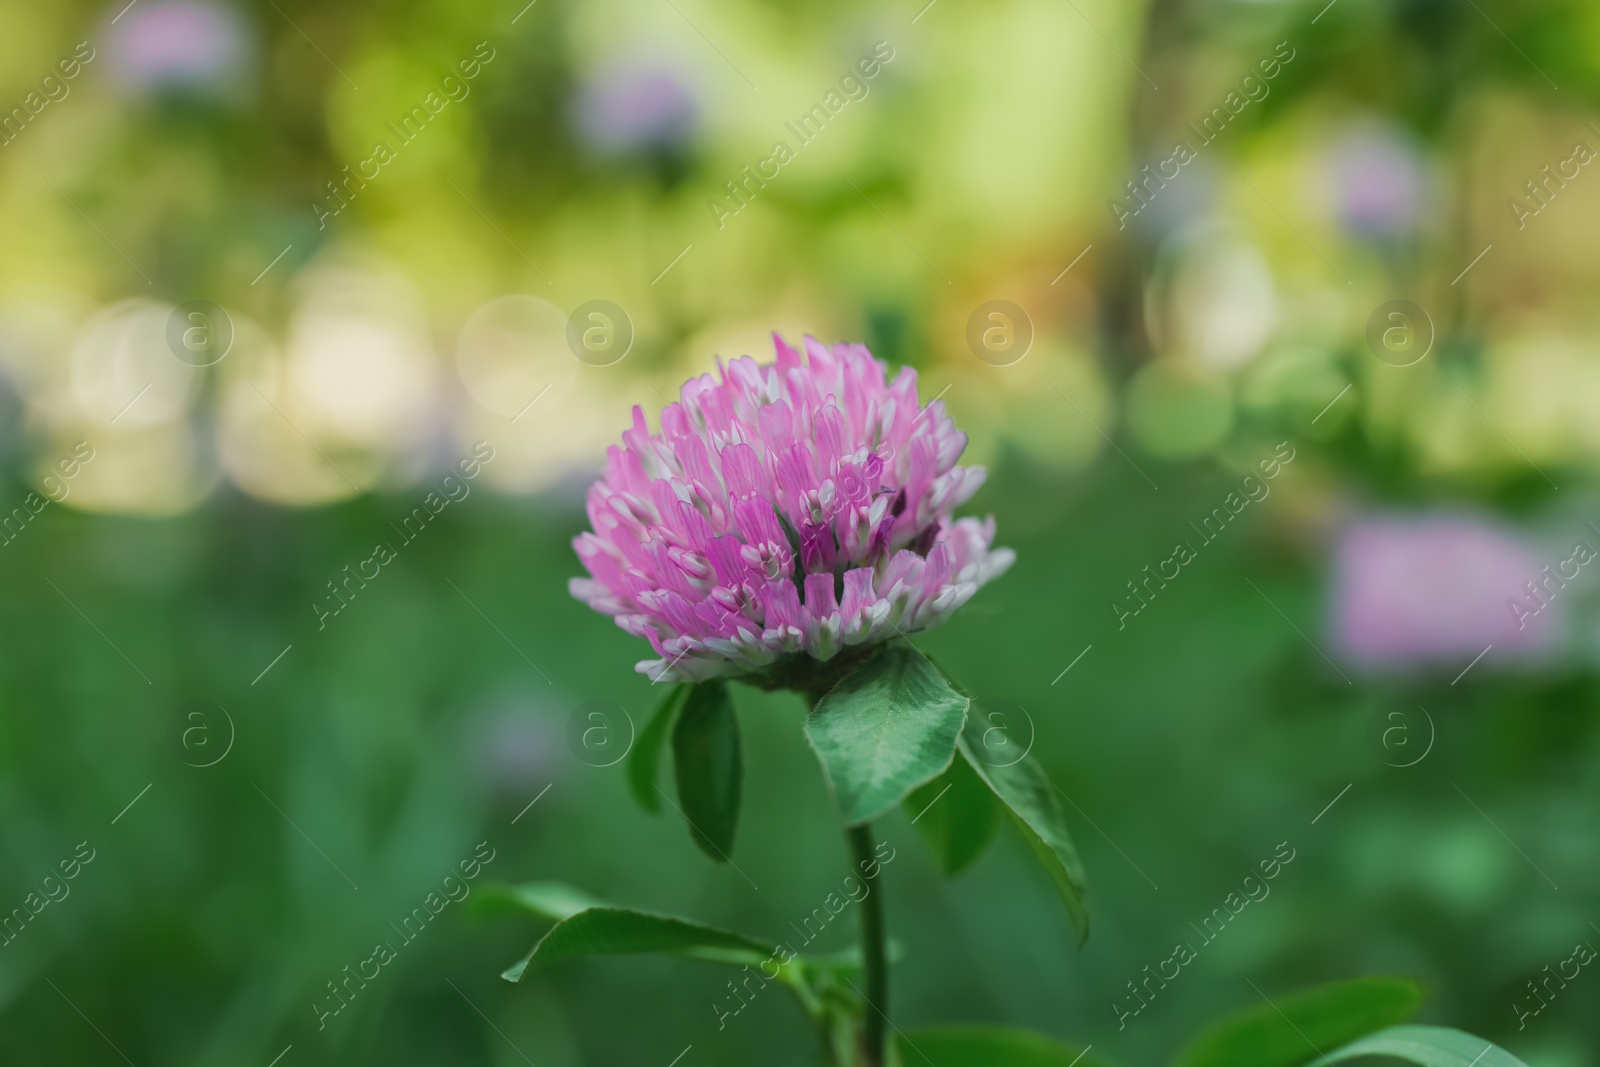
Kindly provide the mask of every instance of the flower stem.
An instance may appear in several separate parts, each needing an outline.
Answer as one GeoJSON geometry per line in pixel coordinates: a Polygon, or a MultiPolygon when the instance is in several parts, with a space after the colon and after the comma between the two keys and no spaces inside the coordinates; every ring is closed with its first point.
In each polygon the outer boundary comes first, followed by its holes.
{"type": "MultiPolygon", "coordinates": [[[[880,1067],[886,1062],[886,1042],[888,994],[887,953],[881,875],[881,870],[871,890],[862,902],[863,910],[861,929],[866,1005],[864,1023],[865,1061],[868,1067],[880,1067]]],[[[863,873],[877,867],[869,823],[847,830],[856,872],[863,873]]]]}

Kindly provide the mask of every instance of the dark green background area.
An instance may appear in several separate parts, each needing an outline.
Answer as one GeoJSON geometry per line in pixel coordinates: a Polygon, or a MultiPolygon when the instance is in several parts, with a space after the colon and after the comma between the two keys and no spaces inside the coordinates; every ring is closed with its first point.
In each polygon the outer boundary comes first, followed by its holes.
{"type": "MultiPolygon", "coordinates": [[[[661,692],[631,670],[643,647],[567,596],[577,509],[478,494],[448,511],[321,632],[309,605],[317,590],[411,504],[403,495],[291,514],[227,496],[180,520],[122,521],[49,509],[0,556],[6,574],[0,900],[16,905],[81,840],[97,849],[70,889],[0,952],[0,1044],[9,1062],[113,1062],[116,1056],[72,1004],[136,1063],[261,1064],[291,1042],[293,1063],[522,1063],[507,1038],[538,1064],[667,1063],[689,1044],[698,1063],[808,1063],[811,1035],[785,995],[773,989],[717,1030],[727,973],[701,963],[628,957],[572,962],[509,986],[496,975],[527,950],[538,928],[518,918],[478,922],[453,903],[320,1033],[311,1004],[346,964],[355,965],[482,840],[496,851],[480,880],[563,879],[612,899],[781,940],[841,882],[847,863],[820,771],[801,737],[799,699],[736,686],[747,752],[746,807],[733,859],[747,876],[704,860],[674,812],[648,817],[628,797],[622,767],[588,767],[567,745],[568,716],[588,700],[615,701],[639,727],[661,692]],[[183,703],[212,700],[232,716],[237,741],[220,763],[182,747],[183,703]],[[250,682],[291,641],[293,649],[256,684],[250,682]]],[[[1252,580],[1308,635],[1320,639],[1321,572],[1285,546],[1271,497],[1216,542],[1122,632],[1106,604],[1117,588],[1232,481],[1216,470],[1149,466],[1158,493],[1116,457],[1069,482],[1006,459],[974,504],[997,513],[1018,565],[920,646],[983,701],[1014,701],[1033,720],[1036,753],[1062,789],[1091,880],[1094,934],[1080,953],[1059,902],[1009,830],[969,873],[943,883],[901,813],[874,828],[897,850],[882,883],[901,957],[894,970],[895,1017],[907,1024],[964,1020],[1016,1022],[1086,1043],[1123,1064],[1155,1063],[1208,1018],[1272,991],[1362,972],[1415,974],[1433,991],[1424,1018],[1470,1026],[1536,1063],[1576,1063],[1598,1034],[1581,979],[1539,1019],[1538,1040],[1517,1033],[1511,1002],[1545,963],[1565,959],[1595,913],[1593,678],[1482,675],[1472,686],[1345,684],[1245,580],[1252,580]],[[1252,904],[1122,1033],[1111,1005],[1145,964],[1158,962],[1284,841],[1296,851],[1262,902],[1252,904]],[[1426,705],[1439,731],[1432,753],[1412,769],[1386,767],[1371,739],[1371,717],[1393,704],[1426,705]]],[[[817,945],[848,948],[855,916],[846,912],[817,945]]],[[[1308,452],[1281,477],[1305,476],[1320,460],[1308,452]]]]}

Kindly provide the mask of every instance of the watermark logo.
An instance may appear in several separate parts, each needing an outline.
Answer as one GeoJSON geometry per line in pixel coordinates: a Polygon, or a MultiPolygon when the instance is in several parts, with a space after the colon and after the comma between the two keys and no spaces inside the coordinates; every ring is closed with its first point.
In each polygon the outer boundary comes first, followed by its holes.
{"type": "Polygon", "coordinates": [[[597,299],[585,302],[574,309],[567,322],[566,335],[568,346],[580,361],[591,366],[602,367],[614,365],[622,360],[631,348],[635,336],[633,324],[623,308],[611,301],[597,299]]]}
{"type": "Polygon", "coordinates": [[[1381,761],[1391,767],[1402,768],[1414,766],[1419,763],[1431,752],[1435,739],[1435,728],[1430,714],[1420,706],[1413,708],[1378,708],[1369,720],[1368,738],[1371,748],[1381,761]]]}
{"type": "Polygon", "coordinates": [[[1435,339],[1435,329],[1430,317],[1425,310],[1410,300],[1398,299],[1387,302],[1375,309],[1368,321],[1365,334],[1368,347],[1382,362],[1397,367],[1407,367],[1419,362],[1429,354],[1435,339]]]}
{"type": "Polygon", "coordinates": [[[213,366],[227,356],[234,342],[234,326],[227,310],[212,302],[203,300],[193,300],[184,303],[173,310],[167,321],[166,336],[168,347],[179,360],[193,367],[213,366]]]}
{"type": "Polygon", "coordinates": [[[972,313],[967,323],[966,338],[970,349],[979,360],[992,366],[1000,367],[1013,365],[1023,359],[1030,349],[1034,338],[1034,327],[1028,314],[1019,306],[1009,301],[996,299],[980,304],[972,313]]]}
{"type": "Polygon", "coordinates": [[[1029,754],[1035,739],[1035,727],[1030,715],[1022,706],[1009,701],[974,701],[969,711],[970,721],[981,729],[980,740],[972,755],[991,767],[1002,768],[1011,766],[1019,762],[1029,754]]]}
{"type": "Polygon", "coordinates": [[[615,703],[601,699],[588,701],[578,706],[569,716],[566,731],[569,749],[576,758],[589,766],[602,768],[613,766],[627,756],[634,740],[635,732],[631,718],[625,710],[615,703]]]}
{"type": "Polygon", "coordinates": [[[204,768],[219,764],[230,752],[235,739],[235,728],[230,715],[224,708],[212,702],[195,700],[184,703],[176,710],[174,730],[179,758],[190,767],[204,768]]]}

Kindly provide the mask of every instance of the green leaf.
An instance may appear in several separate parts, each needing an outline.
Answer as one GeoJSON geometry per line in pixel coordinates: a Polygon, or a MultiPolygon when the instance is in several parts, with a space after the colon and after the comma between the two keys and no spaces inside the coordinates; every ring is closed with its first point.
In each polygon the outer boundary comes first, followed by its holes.
{"type": "Polygon", "coordinates": [[[998,1027],[966,1025],[909,1031],[900,1035],[900,1058],[905,1067],[921,1067],[927,1063],[943,1067],[1093,1067],[1104,1067],[1104,1061],[1083,1055],[1083,1051],[1031,1032],[998,1027]]]}
{"type": "Polygon", "coordinates": [[[1385,1056],[1406,1060],[1424,1067],[1528,1067],[1525,1063],[1507,1051],[1483,1039],[1456,1029],[1428,1026],[1396,1026],[1368,1036],[1327,1055],[1329,1060],[1335,1062],[1368,1056],[1385,1056]]]}
{"type": "Polygon", "coordinates": [[[965,759],[953,759],[950,766],[942,775],[911,793],[908,804],[914,824],[928,846],[941,870],[947,875],[955,875],[975,861],[991,840],[998,824],[999,808],[993,795],[965,759]]]}
{"type": "Polygon", "coordinates": [[[773,949],[746,937],[680,919],[620,908],[590,908],[556,924],[534,947],[528,956],[502,974],[510,981],[519,981],[529,966],[544,966],[582,955],[611,954],[668,953],[736,965],[756,966],[772,957],[773,949]]]}
{"type": "Polygon", "coordinates": [[[660,801],[656,786],[656,779],[661,749],[678,712],[693,686],[689,684],[681,684],[671,688],[659,704],[650,722],[639,735],[629,757],[626,770],[629,787],[635,799],[646,810],[654,814],[660,810],[660,801]]]}
{"type": "Polygon", "coordinates": [[[940,672],[916,650],[892,646],[863,663],[826,694],[806,719],[806,736],[822,762],[842,818],[847,826],[864,824],[900,803],[911,791],[947,769],[970,702],[951,687],[940,672]]]}
{"type": "Polygon", "coordinates": [[[1418,984],[1405,978],[1370,977],[1325,984],[1247,1008],[1213,1024],[1185,1049],[1177,1062],[1178,1067],[1293,1067],[1320,1059],[1318,1049],[1330,1049],[1406,1019],[1415,1013],[1423,998],[1418,984]]]}
{"type": "Polygon", "coordinates": [[[680,805],[697,845],[714,861],[729,862],[738,817],[742,783],[742,764],[737,717],[725,683],[719,680],[694,685],[677,718],[672,735],[675,771],[680,805]]]}
{"type": "Polygon", "coordinates": [[[971,767],[999,800],[1040,862],[1046,869],[1062,895],[1082,943],[1087,938],[1089,928],[1085,876],[1053,787],[1043,770],[1027,755],[1005,765],[986,763],[982,723],[975,719],[969,721],[959,743],[959,751],[971,767]]]}
{"type": "Polygon", "coordinates": [[[484,917],[513,913],[529,912],[541,918],[553,921],[560,921],[588,908],[609,906],[606,902],[568,884],[555,882],[541,882],[514,886],[501,883],[490,883],[481,886],[473,893],[469,907],[473,915],[484,917]]]}
{"type": "MultiPolygon", "coordinates": [[[[476,891],[470,906],[475,914],[526,913],[556,922],[525,957],[501,973],[504,979],[519,983],[531,967],[544,966],[584,955],[662,953],[758,971],[765,980],[779,982],[797,996],[803,1007],[814,1016],[826,1009],[818,991],[859,973],[862,966],[859,946],[828,955],[798,955],[792,949],[676,917],[616,906],[563,883],[546,882],[521,885],[488,884],[476,891]]],[[[888,947],[891,962],[900,958],[899,946],[891,940],[888,947]]]]}
{"type": "Polygon", "coordinates": [[[534,946],[528,955],[501,975],[511,982],[519,982],[530,966],[545,966],[582,955],[664,953],[741,966],[756,966],[774,959],[775,947],[751,938],[679,918],[608,905],[570,887],[553,882],[513,887],[497,887],[496,910],[511,903],[541,918],[557,918],[556,923],[534,946]]]}

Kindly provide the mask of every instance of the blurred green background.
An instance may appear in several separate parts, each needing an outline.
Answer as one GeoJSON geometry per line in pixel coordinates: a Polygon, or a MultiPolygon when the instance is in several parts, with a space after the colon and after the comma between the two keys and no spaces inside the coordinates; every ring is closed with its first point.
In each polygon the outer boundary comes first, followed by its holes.
{"type": "Polygon", "coordinates": [[[1061,788],[1090,874],[1094,933],[1080,952],[1057,899],[1012,836],[956,881],[940,880],[903,815],[884,821],[897,1021],[997,1021],[1039,1028],[1127,1065],[1158,1063],[1208,1018],[1302,984],[1365,973],[1415,974],[1431,991],[1424,1019],[1479,1031],[1538,1067],[1600,1062],[1600,975],[1583,973],[1536,1015],[1527,985],[1585,941],[1599,945],[1600,586],[1575,542],[1600,550],[1600,324],[1595,317],[1600,8],[1572,0],[1155,0],[1148,6],[1093,0],[778,5],[760,0],[61,3],[0,8],[0,572],[6,584],[0,694],[0,911],[25,908],[0,947],[0,1061],[22,1064],[662,1064],[809,1064],[816,1053],[799,1013],[776,992],[717,1028],[727,975],[702,964],[639,957],[573,962],[511,987],[497,977],[539,931],[452,904],[323,1030],[311,1005],[483,841],[495,852],[479,881],[561,879],[614,899],[779,939],[839,884],[847,860],[796,698],[739,688],[750,776],[734,871],[704,862],[677,816],[639,812],[617,767],[569,739],[577,710],[607,700],[619,750],[660,696],[631,666],[649,651],[567,597],[582,490],[637,403],[651,413],[717,356],[770,355],[769,330],[864,341],[940,394],[992,478],[977,500],[1020,562],[948,625],[917,641],[985,704],[1006,711],[1061,788]],[[1236,922],[1124,1029],[1112,1005],[1284,841],[1296,858],[1236,922]],[[342,612],[319,622],[318,605],[481,439],[495,458],[342,612]],[[601,351],[568,343],[569,315],[608,300],[601,351]],[[1180,541],[1197,552],[1167,586],[1142,584],[1180,541]],[[1283,441],[1295,457],[1268,483],[1244,481],[1283,441]],[[94,857],[69,881],[45,880],[83,844],[94,857]],[[809,141],[790,130],[815,104],[830,118],[809,141]],[[1196,527],[1219,506],[1238,515],[1210,542],[1196,527]],[[876,54],[873,77],[840,80],[876,54]]]}

